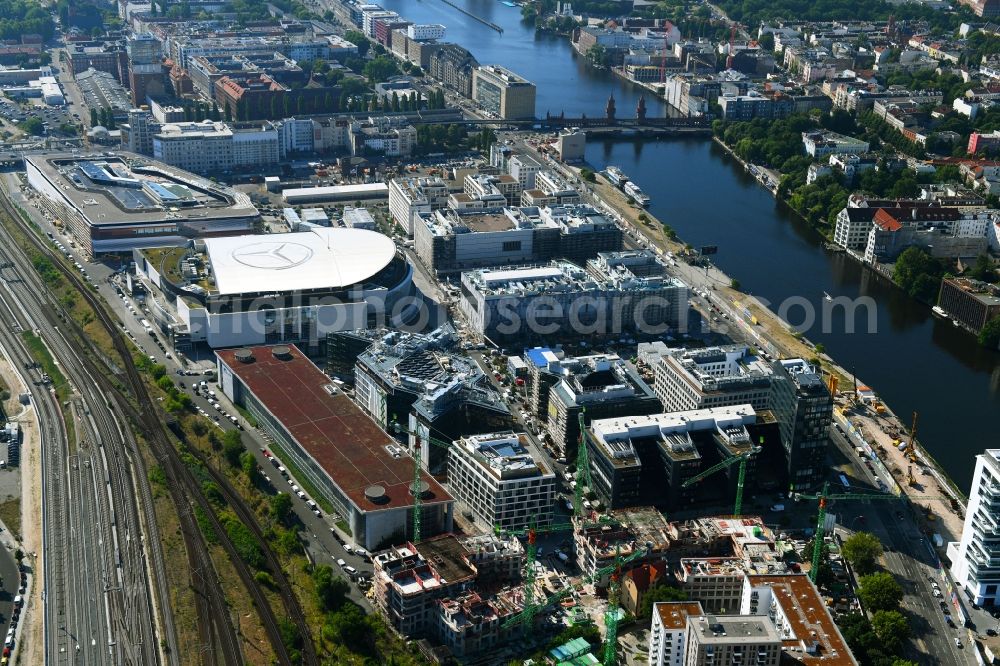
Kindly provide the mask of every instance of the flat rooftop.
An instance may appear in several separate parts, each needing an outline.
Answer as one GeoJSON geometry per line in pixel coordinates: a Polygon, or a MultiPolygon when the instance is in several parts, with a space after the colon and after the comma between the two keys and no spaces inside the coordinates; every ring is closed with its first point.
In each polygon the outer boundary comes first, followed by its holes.
{"type": "MultiPolygon", "coordinates": [[[[353,503],[363,511],[391,510],[413,505],[410,487],[413,482],[414,461],[398,443],[361,410],[352,400],[338,390],[331,391],[332,381],[295,346],[288,346],[289,354],[285,361],[274,354],[283,345],[249,347],[253,362],[241,362],[236,357],[241,349],[218,350],[216,355],[246,386],[266,410],[279,421],[302,448],[353,503]],[[381,488],[379,502],[372,501],[365,493],[381,488]]],[[[428,489],[423,500],[424,504],[452,501],[451,497],[430,475],[420,474],[428,489]]]]}
{"type": "Polygon", "coordinates": [[[68,201],[93,226],[109,226],[153,222],[202,222],[213,219],[241,219],[257,217],[258,212],[246,195],[182,170],[139,155],[118,152],[114,153],[31,155],[25,157],[30,178],[37,178],[32,171],[37,171],[46,182],[47,196],[57,195],[68,201]]]}
{"type": "Polygon", "coordinates": [[[693,627],[701,644],[724,643],[729,644],[738,638],[745,644],[776,644],[782,642],[773,623],[769,618],[750,615],[720,616],[713,615],[692,618],[693,627]]]}
{"type": "Polygon", "coordinates": [[[675,631],[683,630],[686,626],[688,616],[695,617],[700,616],[704,614],[700,602],[663,602],[656,603],[654,607],[660,618],[661,622],[666,629],[675,631]]]}
{"type": "Polygon", "coordinates": [[[395,256],[396,249],[392,240],[377,232],[362,229],[322,227],[305,232],[209,238],[204,241],[219,295],[298,291],[337,288],[363,283],[387,267],[395,256]]]}

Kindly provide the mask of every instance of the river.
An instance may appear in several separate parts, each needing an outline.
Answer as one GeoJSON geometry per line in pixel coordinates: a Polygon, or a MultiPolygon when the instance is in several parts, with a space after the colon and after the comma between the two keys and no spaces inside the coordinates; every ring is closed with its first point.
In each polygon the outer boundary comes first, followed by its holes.
{"type": "MultiPolygon", "coordinates": [[[[792,297],[808,300],[818,313],[822,312],[825,292],[833,296],[871,297],[877,305],[870,334],[868,312],[859,309],[848,323],[841,309],[835,309],[827,327],[818,323],[805,332],[812,341],[823,344],[835,361],[872,386],[906,424],[913,409],[919,412],[918,438],[963,490],[968,491],[974,467],[974,455],[1000,443],[991,423],[1000,413],[1000,354],[979,348],[972,336],[933,316],[928,307],[914,301],[897,288],[843,255],[824,250],[822,238],[767,192],[718,146],[704,138],[680,140],[588,142],[587,161],[598,170],[612,164],[619,166],[652,197],[651,212],[694,246],[718,245],[717,265],[742,283],[744,289],[777,305],[792,297]]],[[[518,8],[510,8],[495,0],[466,0],[467,9],[505,28],[502,35],[437,0],[383,0],[383,5],[418,23],[443,23],[448,29],[446,40],[463,44],[483,63],[503,64],[538,85],[536,113],[603,115],[607,97],[614,93],[619,117],[630,116],[643,89],[588,65],[562,37],[535,33],[532,26],[521,21],[518,8]]],[[[664,104],[647,96],[649,115],[664,114],[664,104]]],[[[802,308],[790,308],[789,319],[797,325],[802,321],[802,308]]]]}

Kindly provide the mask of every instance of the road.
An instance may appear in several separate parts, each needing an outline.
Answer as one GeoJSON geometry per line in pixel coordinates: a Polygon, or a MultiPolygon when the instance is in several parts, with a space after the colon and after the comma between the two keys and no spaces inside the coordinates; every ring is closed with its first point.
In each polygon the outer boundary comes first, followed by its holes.
{"type": "MultiPolygon", "coordinates": [[[[154,526],[150,493],[136,490],[148,483],[143,474],[136,484],[129,457],[135,446],[129,426],[123,426],[111,404],[78,356],[79,348],[60,329],[55,307],[36,272],[4,230],[0,237],[0,259],[5,263],[0,290],[0,322],[7,351],[27,364],[18,331],[33,330],[44,340],[69,384],[69,399],[60,407],[53,394],[56,387],[32,389],[41,421],[45,590],[45,651],[47,663],[118,664],[160,664],[158,622],[151,591],[148,565],[162,571],[162,556],[156,539],[153,561],[148,563],[140,511],[154,526]],[[74,423],[74,437],[68,442],[62,414],[74,423]]],[[[39,380],[41,370],[33,370],[32,380],[39,380]]],[[[170,623],[165,639],[169,641],[173,631],[170,623]]]]}

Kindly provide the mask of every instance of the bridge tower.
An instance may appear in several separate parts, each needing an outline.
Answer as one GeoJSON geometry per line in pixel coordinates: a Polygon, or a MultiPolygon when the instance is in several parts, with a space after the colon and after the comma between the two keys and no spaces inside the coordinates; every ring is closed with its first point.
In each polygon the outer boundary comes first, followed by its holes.
{"type": "Polygon", "coordinates": [[[645,96],[641,95],[636,108],[636,118],[638,123],[640,124],[644,122],[646,118],[646,107],[645,96]]]}
{"type": "Polygon", "coordinates": [[[616,105],[614,97],[612,93],[609,97],[606,107],[606,118],[609,123],[613,123],[615,121],[616,109],[616,105]]]}

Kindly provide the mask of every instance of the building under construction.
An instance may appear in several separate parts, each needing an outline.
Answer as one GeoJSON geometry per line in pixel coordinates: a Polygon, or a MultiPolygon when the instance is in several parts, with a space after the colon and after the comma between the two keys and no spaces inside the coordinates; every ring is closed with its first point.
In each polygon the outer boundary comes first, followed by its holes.
{"type": "Polygon", "coordinates": [[[417,543],[407,543],[376,554],[373,558],[373,601],[376,609],[396,631],[408,638],[424,638],[444,646],[456,657],[463,658],[491,648],[509,638],[511,631],[501,627],[505,621],[523,610],[523,590],[519,584],[525,557],[524,549],[516,538],[502,539],[492,535],[465,537],[448,534],[417,543]]]}
{"type": "MultiPolygon", "coordinates": [[[[670,545],[670,525],[660,512],[650,507],[638,507],[614,511],[595,522],[588,517],[574,519],[574,541],[577,564],[584,575],[588,576],[614,563],[616,557],[625,558],[642,549],[649,549],[645,556],[632,562],[630,566],[638,566],[644,563],[665,559],[670,545]]],[[[607,587],[608,581],[607,577],[595,581],[596,587],[607,587]]]]}

